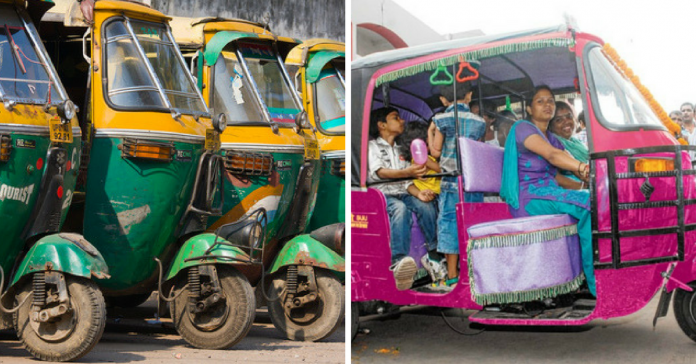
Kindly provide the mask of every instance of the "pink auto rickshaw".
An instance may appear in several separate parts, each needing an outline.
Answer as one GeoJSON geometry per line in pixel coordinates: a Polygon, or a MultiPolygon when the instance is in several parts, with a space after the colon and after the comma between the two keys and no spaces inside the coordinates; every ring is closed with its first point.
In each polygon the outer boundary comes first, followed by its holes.
{"type": "Polygon", "coordinates": [[[687,147],[675,137],[680,132],[613,49],[600,38],[567,25],[529,31],[456,40],[374,54],[352,62],[351,264],[353,335],[357,332],[358,316],[379,313],[384,306],[421,305],[477,310],[468,320],[485,325],[583,325],[593,320],[625,316],[642,309],[658,292],[662,292],[655,318],[666,315],[671,300],[678,323],[687,336],[696,340],[696,264],[696,170],[692,169],[687,147]],[[575,221],[565,214],[513,219],[505,202],[496,197],[500,189],[504,149],[459,137],[457,170],[447,173],[458,177],[459,193],[482,192],[488,197],[482,202],[461,202],[456,205],[460,272],[458,284],[451,290],[434,290],[429,282],[416,282],[412,288],[398,291],[391,271],[390,228],[384,194],[367,182],[370,111],[386,106],[395,107],[406,122],[427,121],[443,109],[436,90],[443,85],[452,85],[467,77],[473,80],[473,99],[493,106],[492,114],[511,108],[521,119],[530,93],[536,85],[549,85],[558,100],[566,99],[585,112],[589,153],[592,238],[596,296],[583,292],[582,270],[578,265],[578,242],[575,221]]]}

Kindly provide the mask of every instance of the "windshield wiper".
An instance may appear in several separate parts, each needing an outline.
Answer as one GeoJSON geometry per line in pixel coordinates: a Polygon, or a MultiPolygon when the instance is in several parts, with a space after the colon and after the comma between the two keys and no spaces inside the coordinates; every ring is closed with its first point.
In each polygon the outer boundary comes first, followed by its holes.
{"type": "Polygon", "coordinates": [[[9,39],[12,52],[16,60],[19,64],[21,70],[23,74],[26,74],[27,72],[26,68],[19,54],[18,48],[19,48],[17,44],[15,43],[8,26],[7,24],[3,24],[7,35],[9,39]]]}

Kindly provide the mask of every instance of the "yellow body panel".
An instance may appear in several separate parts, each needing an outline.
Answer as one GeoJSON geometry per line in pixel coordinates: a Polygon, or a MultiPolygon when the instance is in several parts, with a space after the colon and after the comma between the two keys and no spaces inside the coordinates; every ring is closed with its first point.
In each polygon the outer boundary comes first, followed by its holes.
{"type": "Polygon", "coordinates": [[[102,79],[103,66],[101,54],[103,50],[101,46],[101,36],[102,24],[111,17],[120,16],[124,13],[123,9],[126,9],[125,14],[133,19],[146,20],[162,23],[166,22],[169,18],[158,12],[139,5],[125,2],[103,0],[97,2],[95,10],[94,45],[93,54],[99,56],[92,57],[93,69],[92,83],[93,101],[93,117],[94,127],[98,129],[125,129],[148,130],[186,134],[205,137],[206,129],[212,128],[211,118],[201,117],[196,121],[192,115],[182,115],[178,121],[173,119],[170,113],[153,111],[122,111],[111,109],[106,102],[102,79]]]}
{"type": "Polygon", "coordinates": [[[244,143],[257,144],[280,145],[303,145],[303,137],[290,128],[279,128],[278,134],[274,134],[270,126],[239,126],[229,125],[225,131],[220,136],[221,143],[244,143]]]}

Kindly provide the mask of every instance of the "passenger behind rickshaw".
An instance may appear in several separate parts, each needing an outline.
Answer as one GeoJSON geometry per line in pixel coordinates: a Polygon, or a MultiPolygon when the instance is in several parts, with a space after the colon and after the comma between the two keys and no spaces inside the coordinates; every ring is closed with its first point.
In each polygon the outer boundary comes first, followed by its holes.
{"type": "Polygon", "coordinates": [[[565,152],[563,145],[548,129],[550,120],[554,117],[555,107],[554,95],[548,86],[537,86],[526,109],[530,121],[521,120],[513,125],[505,146],[503,173],[500,194],[510,207],[511,214],[515,217],[554,214],[567,214],[578,220],[577,228],[580,241],[583,268],[590,292],[596,296],[592,246],[592,236],[590,216],[589,192],[581,188],[588,182],[589,172],[589,165],[578,161],[565,152]],[[558,173],[557,168],[573,172],[582,182],[576,182],[558,173]]]}
{"type": "Polygon", "coordinates": [[[514,112],[510,110],[504,110],[499,113],[493,117],[494,119],[492,123],[489,127],[492,133],[491,138],[492,139],[488,139],[488,133],[486,134],[486,138],[485,143],[500,147],[504,146],[510,129],[514,123],[518,119],[514,112]]]}
{"type": "Polygon", "coordinates": [[[393,272],[396,283],[397,289],[404,290],[411,288],[417,268],[415,260],[408,255],[410,249],[411,237],[412,212],[416,214],[419,226],[425,237],[427,248],[430,252],[437,249],[437,244],[435,232],[436,227],[437,211],[434,203],[422,200],[433,201],[434,194],[420,191],[420,198],[409,193],[409,187],[413,193],[413,178],[419,178],[425,175],[428,168],[424,165],[411,164],[403,158],[400,145],[395,142],[396,138],[404,132],[404,121],[400,117],[397,108],[387,107],[372,111],[370,122],[370,140],[368,150],[369,160],[368,183],[374,184],[373,187],[380,190],[385,196],[391,231],[391,255],[392,264],[390,268],[393,272]],[[400,179],[397,181],[388,182],[392,179],[400,179]]]}
{"type": "MultiPolygon", "coordinates": [[[[457,129],[455,125],[455,118],[454,109],[456,104],[459,129],[459,133],[470,139],[479,140],[484,136],[486,123],[481,117],[470,112],[468,105],[472,97],[471,83],[467,81],[462,83],[456,83],[456,91],[457,99],[455,103],[455,87],[449,86],[441,86],[440,94],[440,100],[447,109],[442,113],[434,116],[431,128],[435,128],[435,133],[431,147],[431,156],[440,157],[440,165],[444,172],[456,171],[456,155],[457,129]]],[[[459,202],[458,177],[454,176],[444,176],[441,182],[441,193],[439,197],[439,212],[437,224],[438,252],[445,254],[447,264],[448,276],[444,286],[451,287],[458,282],[458,271],[459,247],[456,206],[459,202]]],[[[483,202],[483,193],[465,193],[464,198],[466,202],[483,202]]]]}
{"type": "Polygon", "coordinates": [[[589,158],[589,152],[587,146],[580,140],[575,137],[577,125],[573,108],[566,101],[557,101],[556,104],[555,117],[550,121],[549,127],[551,131],[563,145],[565,149],[577,160],[584,163],[587,163],[589,158]]]}

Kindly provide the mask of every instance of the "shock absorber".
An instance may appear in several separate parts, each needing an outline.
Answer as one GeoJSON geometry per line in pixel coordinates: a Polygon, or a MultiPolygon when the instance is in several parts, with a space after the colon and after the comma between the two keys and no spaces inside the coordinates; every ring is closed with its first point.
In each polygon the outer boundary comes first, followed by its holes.
{"type": "Polygon", "coordinates": [[[285,304],[284,302],[286,308],[291,308],[294,297],[297,292],[298,280],[298,267],[295,265],[290,265],[287,270],[286,281],[286,290],[287,294],[285,300],[285,304]]]}
{"type": "Polygon", "coordinates": [[[197,302],[201,294],[201,284],[199,270],[200,269],[196,266],[190,268],[188,272],[189,295],[190,311],[194,312],[197,302]]]}
{"type": "Polygon", "coordinates": [[[38,272],[33,275],[33,283],[32,281],[33,289],[33,306],[38,307],[43,307],[46,305],[46,301],[47,297],[46,289],[45,272],[38,272]]]}

